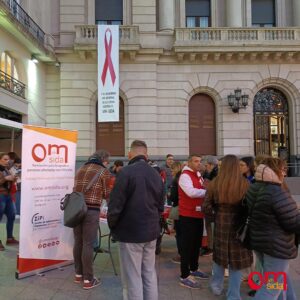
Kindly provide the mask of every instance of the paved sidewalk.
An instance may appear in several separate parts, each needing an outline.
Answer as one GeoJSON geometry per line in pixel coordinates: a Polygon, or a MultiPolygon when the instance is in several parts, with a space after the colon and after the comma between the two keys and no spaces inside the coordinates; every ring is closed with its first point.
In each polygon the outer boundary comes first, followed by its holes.
{"type": "MultiPolygon", "coordinates": [[[[73,283],[73,266],[68,266],[61,269],[52,270],[40,275],[33,276],[19,280],[15,280],[16,258],[18,249],[15,247],[7,247],[6,251],[0,253],[0,299],[35,300],[47,300],[86,299],[91,300],[96,299],[115,300],[122,299],[121,292],[121,285],[120,276],[114,276],[113,269],[108,254],[98,254],[95,264],[95,274],[100,276],[102,280],[102,285],[89,291],[83,290],[81,286],[73,283]]],[[[175,264],[171,262],[171,258],[175,255],[175,241],[174,236],[164,236],[162,253],[157,258],[157,266],[159,285],[159,300],[174,300],[197,299],[210,300],[214,299],[223,300],[226,296],[216,297],[211,294],[208,288],[208,281],[203,281],[203,288],[200,290],[192,290],[181,287],[178,282],[179,276],[179,264],[175,264]]],[[[300,300],[300,261],[298,257],[297,259],[291,262],[291,275],[296,291],[298,297],[300,300]]],[[[203,270],[210,273],[211,265],[211,257],[200,258],[200,264],[203,270]]],[[[252,299],[247,296],[248,287],[246,283],[242,283],[242,299],[252,299]]],[[[117,244],[113,244],[112,247],[113,254],[119,271],[117,249],[117,244]]],[[[5,225],[2,221],[0,225],[0,236],[3,240],[5,229],[5,225]]],[[[16,224],[16,231],[17,233],[19,224],[16,224]]]]}

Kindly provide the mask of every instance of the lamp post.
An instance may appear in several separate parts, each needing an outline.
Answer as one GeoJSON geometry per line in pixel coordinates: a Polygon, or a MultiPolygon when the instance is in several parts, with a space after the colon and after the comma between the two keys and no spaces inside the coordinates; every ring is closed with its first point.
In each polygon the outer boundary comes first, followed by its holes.
{"type": "Polygon", "coordinates": [[[244,108],[245,109],[248,105],[248,100],[249,96],[245,94],[243,95],[241,95],[242,92],[240,88],[238,88],[234,90],[234,94],[231,93],[227,98],[228,98],[228,104],[231,108],[234,113],[238,113],[240,108],[244,108]]]}

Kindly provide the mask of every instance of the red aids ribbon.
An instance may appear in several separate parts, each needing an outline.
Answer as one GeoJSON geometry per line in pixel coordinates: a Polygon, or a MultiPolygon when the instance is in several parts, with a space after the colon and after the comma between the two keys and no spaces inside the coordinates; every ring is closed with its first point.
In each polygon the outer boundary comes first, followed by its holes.
{"type": "Polygon", "coordinates": [[[105,31],[104,42],[106,56],[104,65],[102,73],[101,78],[103,85],[105,85],[106,75],[107,77],[107,73],[108,67],[110,72],[110,73],[113,85],[114,85],[116,78],[116,77],[112,61],[111,57],[112,43],[112,34],[110,29],[109,28],[105,31]],[[107,35],[108,31],[110,33],[109,42],[107,40],[107,35]]]}

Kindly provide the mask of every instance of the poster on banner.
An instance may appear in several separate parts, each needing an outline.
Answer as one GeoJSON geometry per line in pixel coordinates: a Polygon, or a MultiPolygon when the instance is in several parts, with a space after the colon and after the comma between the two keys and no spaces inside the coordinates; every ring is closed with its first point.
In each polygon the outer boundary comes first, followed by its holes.
{"type": "Polygon", "coordinates": [[[98,122],[115,122],[119,121],[119,25],[98,25],[98,122]]]}
{"type": "Polygon", "coordinates": [[[34,265],[34,268],[39,269],[63,262],[73,260],[73,231],[63,225],[63,213],[60,209],[60,200],[66,193],[70,193],[73,189],[74,183],[76,152],[77,131],[73,131],[24,125],[23,129],[22,144],[22,168],[21,213],[22,217],[20,221],[20,247],[18,263],[18,273],[33,271],[29,264],[34,265]]]}

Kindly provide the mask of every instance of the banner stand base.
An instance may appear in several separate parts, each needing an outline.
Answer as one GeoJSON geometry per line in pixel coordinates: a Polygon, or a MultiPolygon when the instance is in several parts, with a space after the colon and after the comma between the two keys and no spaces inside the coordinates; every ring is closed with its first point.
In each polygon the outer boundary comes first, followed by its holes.
{"type": "Polygon", "coordinates": [[[36,275],[40,275],[44,273],[52,270],[62,268],[60,267],[68,266],[74,264],[74,261],[64,261],[64,262],[57,264],[45,267],[31,271],[20,273],[19,273],[18,269],[15,273],[15,278],[19,280],[27,277],[36,275]]]}

